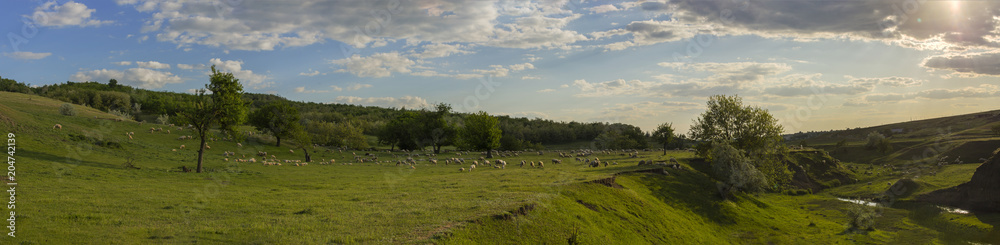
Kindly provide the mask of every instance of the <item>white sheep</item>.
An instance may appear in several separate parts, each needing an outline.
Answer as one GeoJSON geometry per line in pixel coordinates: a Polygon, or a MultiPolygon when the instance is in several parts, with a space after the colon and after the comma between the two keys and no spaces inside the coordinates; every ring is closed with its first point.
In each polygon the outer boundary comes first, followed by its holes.
{"type": "Polygon", "coordinates": [[[290,153],[294,153],[294,150],[290,149],[289,150],[290,153]]]}
{"type": "Polygon", "coordinates": [[[240,143],[237,143],[238,148],[239,147],[240,147],[244,146],[240,143]]]}
{"type": "Polygon", "coordinates": [[[60,130],[62,129],[62,125],[60,124],[55,124],[53,127],[53,129],[60,129],[60,130]]]}
{"type": "Polygon", "coordinates": [[[471,164],[469,170],[470,172],[475,169],[476,165],[474,164],[472,166],[471,164]]]}
{"type": "Polygon", "coordinates": [[[183,145],[179,145],[181,146],[178,148],[183,149],[187,146],[183,145]]]}
{"type": "Polygon", "coordinates": [[[460,172],[465,172],[465,168],[460,168],[460,172]]]}

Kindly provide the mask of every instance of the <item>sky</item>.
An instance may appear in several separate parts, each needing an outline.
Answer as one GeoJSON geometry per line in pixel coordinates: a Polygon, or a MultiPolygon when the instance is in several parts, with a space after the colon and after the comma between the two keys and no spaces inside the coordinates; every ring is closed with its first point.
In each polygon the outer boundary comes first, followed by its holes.
{"type": "Polygon", "coordinates": [[[295,101],[353,104],[413,109],[446,102],[459,112],[485,111],[494,114],[565,121],[628,123],[650,132],[660,123],[672,123],[678,132],[686,132],[712,94],[739,95],[746,104],[768,109],[788,133],[849,128],[1000,109],[1000,1],[873,0],[869,1],[723,0],[617,1],[360,0],[356,1],[202,0],[26,1],[0,2],[0,70],[0,76],[37,86],[55,83],[117,80],[122,84],[159,91],[189,92],[208,84],[209,66],[236,75],[247,92],[276,94],[295,101]]]}

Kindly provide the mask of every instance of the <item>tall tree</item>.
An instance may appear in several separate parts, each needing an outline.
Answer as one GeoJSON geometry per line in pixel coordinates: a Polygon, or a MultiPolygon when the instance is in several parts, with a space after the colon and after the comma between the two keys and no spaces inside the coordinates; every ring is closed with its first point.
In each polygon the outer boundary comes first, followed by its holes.
{"type": "Polygon", "coordinates": [[[219,73],[213,64],[211,68],[212,72],[211,82],[207,88],[213,92],[211,97],[213,105],[220,112],[219,125],[220,129],[231,137],[237,142],[242,141],[244,135],[237,133],[237,126],[244,124],[247,120],[247,114],[248,108],[247,103],[243,101],[243,87],[232,73],[219,73]]]}
{"type": "MultiPolygon", "coordinates": [[[[710,97],[707,103],[708,108],[699,118],[695,119],[690,131],[691,137],[696,140],[705,141],[729,142],[738,149],[751,153],[756,153],[775,149],[780,146],[783,139],[781,135],[783,128],[767,110],[754,106],[743,106],[742,99],[737,96],[715,95],[710,97]]],[[[708,156],[708,152],[698,152],[703,157],[708,156]]]]}
{"type": "Polygon", "coordinates": [[[477,150],[485,150],[487,153],[487,158],[492,158],[492,150],[497,149],[500,145],[500,140],[502,131],[499,127],[499,122],[497,118],[489,115],[483,111],[466,116],[464,127],[461,132],[461,137],[463,144],[467,147],[477,150]]]}
{"type": "Polygon", "coordinates": [[[233,94],[243,94],[242,87],[231,73],[221,73],[215,70],[213,65],[210,77],[210,84],[206,85],[206,89],[215,89],[211,98],[207,95],[205,89],[201,89],[197,90],[194,101],[183,108],[178,114],[181,119],[181,123],[186,123],[192,125],[200,141],[198,153],[196,172],[202,172],[203,154],[205,149],[207,136],[213,126],[219,124],[223,121],[234,121],[233,117],[245,117],[245,115],[237,115],[244,112],[234,111],[224,112],[226,105],[237,104],[243,104],[242,100],[240,96],[233,96],[233,94]],[[218,83],[236,83],[238,89],[217,89],[224,86],[217,85],[218,83]],[[227,100],[217,100],[214,98],[227,98],[227,100]]]}
{"type": "Polygon", "coordinates": [[[754,106],[743,106],[742,99],[737,96],[716,95],[710,97],[707,103],[708,109],[695,120],[690,131],[691,137],[702,142],[698,148],[698,154],[703,157],[708,158],[712,157],[713,144],[723,143],[731,145],[748,157],[756,169],[760,171],[766,176],[769,183],[780,185],[789,182],[792,175],[787,171],[787,167],[779,158],[779,153],[787,149],[782,143],[783,139],[781,135],[783,128],[767,110],[754,106]]]}
{"type": "Polygon", "coordinates": [[[415,150],[419,148],[419,145],[417,139],[422,127],[420,125],[420,115],[412,111],[404,111],[383,126],[382,130],[378,133],[379,141],[390,144],[393,149],[397,146],[401,149],[406,150],[415,150]]]}
{"type": "Polygon", "coordinates": [[[656,142],[661,144],[664,150],[663,155],[666,155],[667,146],[673,141],[674,135],[674,130],[672,127],[672,123],[663,123],[658,126],[656,130],[652,134],[652,139],[656,142]]]}
{"type": "Polygon", "coordinates": [[[449,104],[441,103],[435,106],[436,110],[431,112],[425,112],[422,119],[422,128],[421,136],[429,141],[432,145],[435,154],[439,154],[442,146],[452,144],[452,141],[455,134],[454,126],[448,123],[445,118],[451,114],[452,107],[449,104]]]}
{"type": "Polygon", "coordinates": [[[108,85],[108,87],[112,88],[116,88],[117,84],[118,86],[118,81],[115,79],[110,79],[108,85]]]}
{"type": "Polygon", "coordinates": [[[177,113],[181,122],[191,125],[200,142],[198,149],[197,163],[196,172],[201,173],[202,171],[203,156],[207,135],[213,124],[217,123],[217,119],[221,113],[213,109],[210,100],[206,94],[204,89],[200,89],[196,91],[196,99],[190,104],[186,106],[182,111],[177,113]]]}
{"type": "Polygon", "coordinates": [[[276,146],[280,147],[281,139],[284,138],[294,136],[301,128],[299,123],[300,117],[298,110],[287,103],[283,101],[272,101],[249,115],[249,123],[253,126],[260,130],[266,131],[272,134],[276,139],[276,146]]]}

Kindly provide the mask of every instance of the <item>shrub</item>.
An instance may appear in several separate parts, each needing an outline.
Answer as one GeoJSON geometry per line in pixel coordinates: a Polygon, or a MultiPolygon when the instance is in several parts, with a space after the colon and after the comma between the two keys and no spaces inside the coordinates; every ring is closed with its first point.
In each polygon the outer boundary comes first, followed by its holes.
{"type": "Polygon", "coordinates": [[[159,115],[156,120],[160,124],[166,125],[169,124],[169,115],[165,114],[161,114],[163,115],[159,115]]]}
{"type": "MultiPolygon", "coordinates": [[[[763,173],[760,172],[743,153],[727,143],[717,143],[713,142],[711,151],[712,155],[712,169],[716,177],[721,179],[724,184],[728,185],[729,191],[759,192],[765,190],[767,186],[767,180],[763,173]]],[[[720,190],[724,189],[720,187],[720,190]]]]}
{"type": "Polygon", "coordinates": [[[998,124],[993,126],[992,126],[991,130],[994,135],[999,136],[1000,136],[1000,124],[998,124]]]}
{"type": "Polygon", "coordinates": [[[869,205],[868,202],[849,202],[847,213],[849,220],[847,225],[849,230],[860,231],[869,231],[874,230],[875,219],[879,216],[877,210],[878,207],[869,205]]]}
{"type": "Polygon", "coordinates": [[[876,150],[881,153],[885,153],[893,150],[890,141],[886,137],[881,134],[877,132],[871,132],[867,137],[867,142],[866,140],[865,148],[869,150],[876,150]]]}
{"type": "Polygon", "coordinates": [[[73,116],[77,115],[77,112],[75,108],[72,104],[68,103],[64,103],[64,104],[60,106],[59,110],[60,114],[68,116],[73,116]]]}
{"type": "Polygon", "coordinates": [[[124,111],[116,110],[110,110],[109,113],[118,117],[124,120],[128,120],[132,119],[132,117],[130,113],[124,111]]]}

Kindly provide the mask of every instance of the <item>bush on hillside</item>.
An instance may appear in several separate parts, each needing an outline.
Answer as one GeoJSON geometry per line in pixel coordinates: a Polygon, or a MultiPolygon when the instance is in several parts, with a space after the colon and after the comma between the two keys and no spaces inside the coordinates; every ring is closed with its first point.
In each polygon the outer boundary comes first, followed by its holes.
{"type": "Polygon", "coordinates": [[[163,115],[159,115],[156,120],[160,124],[166,125],[169,124],[169,115],[165,114],[161,114],[163,115]]]}
{"type": "Polygon", "coordinates": [[[77,115],[77,112],[75,108],[72,104],[68,103],[65,103],[60,106],[59,110],[60,114],[68,116],[73,116],[77,115]]]}
{"type": "Polygon", "coordinates": [[[868,134],[866,143],[865,148],[869,150],[876,150],[883,154],[892,150],[891,142],[883,135],[874,131],[868,134]]]}
{"type": "Polygon", "coordinates": [[[118,117],[124,120],[128,120],[132,119],[132,115],[129,113],[124,111],[116,110],[110,110],[109,113],[118,117]]]}
{"type": "Polygon", "coordinates": [[[712,169],[716,177],[722,179],[721,185],[718,186],[725,197],[729,191],[758,192],[766,190],[767,184],[767,180],[763,173],[760,172],[742,152],[731,145],[726,143],[712,143],[712,169]]]}
{"type": "Polygon", "coordinates": [[[879,214],[877,210],[878,207],[870,205],[866,202],[850,202],[847,212],[849,220],[847,226],[849,230],[856,231],[869,231],[874,230],[875,221],[879,214]]]}

